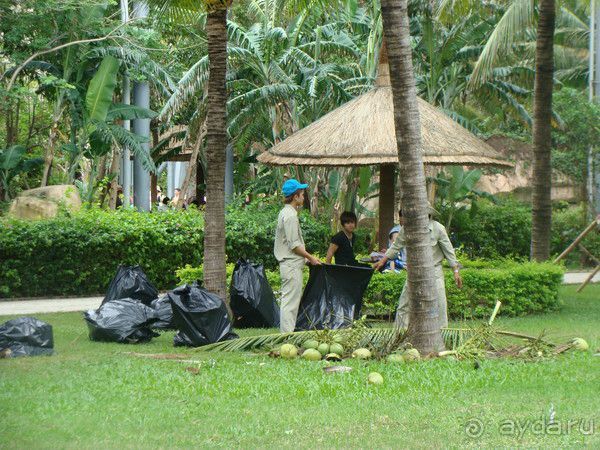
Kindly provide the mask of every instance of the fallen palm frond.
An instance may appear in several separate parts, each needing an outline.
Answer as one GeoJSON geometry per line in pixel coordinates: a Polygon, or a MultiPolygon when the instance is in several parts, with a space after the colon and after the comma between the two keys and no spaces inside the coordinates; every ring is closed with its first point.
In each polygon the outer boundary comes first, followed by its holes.
{"type": "MultiPolygon", "coordinates": [[[[316,330],[282,333],[275,333],[248,337],[215,343],[195,349],[201,352],[219,351],[226,352],[259,350],[265,348],[273,348],[280,344],[287,343],[299,345],[310,339],[323,339],[323,334],[340,335],[344,338],[346,348],[371,347],[383,352],[390,348],[390,343],[404,337],[404,331],[393,327],[377,328],[358,327],[338,330],[316,330]]],[[[471,335],[472,330],[467,328],[446,328],[442,330],[442,335],[448,348],[455,348],[471,335]]]]}

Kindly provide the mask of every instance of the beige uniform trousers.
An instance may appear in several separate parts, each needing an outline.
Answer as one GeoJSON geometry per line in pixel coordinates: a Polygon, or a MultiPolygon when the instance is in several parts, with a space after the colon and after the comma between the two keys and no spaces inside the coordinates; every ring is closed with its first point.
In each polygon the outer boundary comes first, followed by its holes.
{"type": "Polygon", "coordinates": [[[297,317],[299,307],[303,291],[303,275],[304,259],[299,260],[285,260],[280,263],[281,289],[280,322],[280,330],[282,333],[287,332],[293,332],[295,328],[297,317]]]}
{"type": "MultiPolygon", "coordinates": [[[[437,300],[438,300],[438,307],[440,328],[448,327],[447,306],[447,301],[445,289],[444,273],[441,264],[435,265],[435,276],[434,287],[437,300]]],[[[396,313],[395,323],[398,328],[408,328],[409,322],[409,304],[408,283],[405,283],[399,300],[399,304],[396,313]]]]}

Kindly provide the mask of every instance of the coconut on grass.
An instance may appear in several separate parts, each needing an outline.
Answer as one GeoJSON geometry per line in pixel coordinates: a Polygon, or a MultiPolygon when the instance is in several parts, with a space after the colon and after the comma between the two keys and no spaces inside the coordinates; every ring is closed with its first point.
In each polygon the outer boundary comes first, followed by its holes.
{"type": "Polygon", "coordinates": [[[322,357],[321,353],[318,350],[311,348],[307,349],[306,349],[302,355],[302,358],[311,361],[320,361],[322,357]]]}
{"type": "Polygon", "coordinates": [[[418,350],[414,348],[410,348],[406,350],[405,350],[403,354],[402,354],[404,361],[415,361],[420,359],[420,354],[418,350]]]}
{"type": "Polygon", "coordinates": [[[574,338],[571,342],[572,347],[577,350],[582,351],[586,351],[590,348],[589,347],[588,343],[582,338],[574,338]]]}
{"type": "Polygon", "coordinates": [[[361,359],[367,359],[371,358],[371,351],[365,348],[358,348],[352,353],[352,357],[354,358],[361,359]]]}
{"type": "Polygon", "coordinates": [[[296,357],[298,353],[297,349],[294,345],[290,344],[283,344],[280,349],[280,356],[286,359],[291,359],[296,357]]]}
{"type": "Polygon", "coordinates": [[[370,372],[368,376],[368,380],[367,380],[369,384],[378,385],[382,385],[384,381],[384,380],[381,374],[377,372],[370,372]]]}

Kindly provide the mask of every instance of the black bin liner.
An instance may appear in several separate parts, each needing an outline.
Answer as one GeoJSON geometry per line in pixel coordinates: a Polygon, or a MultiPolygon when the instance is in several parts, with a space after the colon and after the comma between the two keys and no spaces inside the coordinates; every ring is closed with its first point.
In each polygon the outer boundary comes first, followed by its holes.
{"type": "Polygon", "coordinates": [[[279,308],[277,304],[271,287],[268,282],[263,265],[240,259],[236,264],[232,277],[230,288],[230,304],[234,317],[234,326],[241,328],[260,328],[279,327],[279,308]]]}
{"type": "Polygon", "coordinates": [[[152,301],[158,298],[158,291],[154,285],[150,282],[142,269],[139,265],[133,266],[126,266],[120,265],[116,274],[109,286],[105,297],[102,303],[103,304],[109,301],[128,298],[140,301],[146,305],[150,305],[152,301]]]}
{"type": "Polygon", "coordinates": [[[173,321],[173,315],[171,303],[167,294],[161,297],[151,302],[150,307],[154,309],[158,316],[158,320],[151,327],[155,329],[168,330],[177,329],[173,321]]]}
{"type": "Polygon", "coordinates": [[[322,264],[322,265],[310,267],[310,276],[302,297],[296,324],[296,330],[323,329],[336,329],[350,326],[352,320],[359,319],[363,295],[374,271],[370,268],[351,266],[322,264]]]}
{"type": "Polygon", "coordinates": [[[34,318],[28,317],[22,317],[7,321],[0,326],[0,351],[4,351],[7,356],[14,357],[26,356],[49,355],[53,355],[53,335],[52,326],[44,322],[34,318]]]}
{"type": "Polygon", "coordinates": [[[216,295],[202,288],[196,282],[191,285],[187,284],[179,287],[167,294],[172,305],[174,323],[179,331],[174,338],[174,346],[189,346],[196,347],[230,339],[239,338],[233,331],[224,302],[216,295]]]}
{"type": "Polygon", "coordinates": [[[90,340],[95,341],[115,342],[124,343],[134,343],[147,342],[159,335],[151,330],[151,326],[158,320],[158,315],[155,310],[141,303],[135,299],[126,298],[107,302],[102,305],[96,310],[90,310],[83,314],[88,326],[90,340]]]}

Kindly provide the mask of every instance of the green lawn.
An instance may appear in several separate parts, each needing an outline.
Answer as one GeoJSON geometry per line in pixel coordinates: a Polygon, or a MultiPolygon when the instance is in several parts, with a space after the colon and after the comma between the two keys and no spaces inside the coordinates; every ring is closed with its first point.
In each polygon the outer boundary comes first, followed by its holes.
{"type": "MultiPolygon", "coordinates": [[[[352,373],[324,375],[318,362],[276,360],[253,354],[195,354],[193,350],[172,348],[172,332],[163,335],[149,344],[134,346],[90,342],[81,313],[37,315],[54,326],[56,356],[0,360],[0,448],[44,448],[239,447],[409,447],[503,446],[551,447],[600,446],[600,358],[589,353],[572,353],[538,363],[515,361],[485,361],[477,371],[471,363],[439,360],[402,366],[351,361],[352,373]],[[129,352],[185,352],[198,361],[199,375],[184,370],[192,363],[142,359],[125,354],[129,352]],[[366,386],[368,372],[377,370],[386,378],[383,387],[366,386]],[[471,437],[464,431],[467,422],[485,427],[479,437],[471,437]],[[553,405],[558,428],[541,429],[553,405]]],[[[564,308],[559,312],[542,316],[497,320],[505,327],[534,334],[544,330],[559,341],[578,336],[586,338],[594,351],[600,346],[600,286],[596,285],[577,295],[573,286],[562,289],[564,308]]]]}

